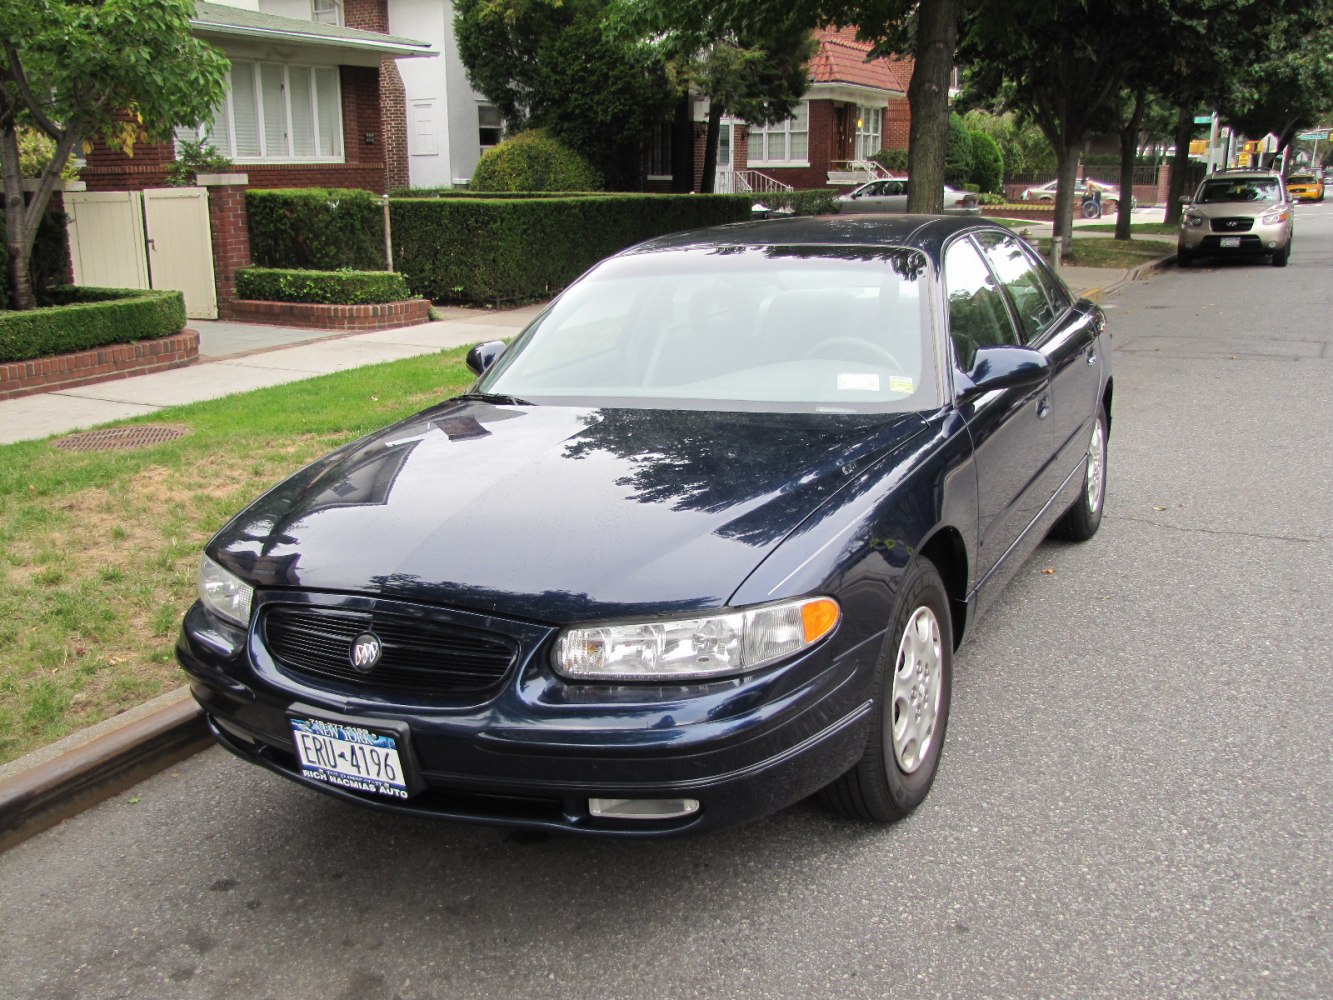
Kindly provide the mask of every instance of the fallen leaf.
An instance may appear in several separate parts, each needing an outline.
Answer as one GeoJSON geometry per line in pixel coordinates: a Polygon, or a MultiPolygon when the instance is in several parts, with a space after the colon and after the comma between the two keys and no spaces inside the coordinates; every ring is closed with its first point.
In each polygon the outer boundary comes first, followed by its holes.
{"type": "Polygon", "coordinates": [[[1055,568],[1048,568],[1041,569],[1041,573],[1045,575],[1053,575],[1057,572],[1055,568]]]}
{"type": "Polygon", "coordinates": [[[128,803],[133,805],[141,803],[141,797],[137,796],[133,796],[128,799],[128,803]]]}
{"type": "Polygon", "coordinates": [[[1167,510],[1168,508],[1164,506],[1154,506],[1154,510],[1159,512],[1167,510]]]}

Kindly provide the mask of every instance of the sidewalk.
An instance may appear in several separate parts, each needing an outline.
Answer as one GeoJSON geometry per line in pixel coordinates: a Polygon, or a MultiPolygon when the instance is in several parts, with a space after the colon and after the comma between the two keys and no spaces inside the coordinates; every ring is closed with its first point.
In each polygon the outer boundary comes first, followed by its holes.
{"type": "Polygon", "coordinates": [[[536,305],[495,312],[457,308],[440,310],[447,318],[427,324],[359,334],[213,321],[191,321],[190,327],[200,332],[200,363],[189,367],[0,401],[0,444],[38,439],[124,418],[153,413],[164,408],[272,386],[360,366],[406,358],[494,339],[507,339],[517,334],[543,307],[536,305]]]}

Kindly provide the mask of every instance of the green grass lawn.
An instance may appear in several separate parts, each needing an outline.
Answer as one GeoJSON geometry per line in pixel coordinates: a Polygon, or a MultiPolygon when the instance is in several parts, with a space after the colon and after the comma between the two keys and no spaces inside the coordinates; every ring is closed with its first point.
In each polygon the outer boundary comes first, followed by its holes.
{"type": "Polygon", "coordinates": [[[153,447],[121,452],[67,452],[40,441],[0,446],[0,665],[0,763],[115,714],[184,682],[172,655],[181,616],[194,598],[197,562],[204,542],[229,518],[268,487],[323,453],[458,392],[474,379],[463,363],[463,349],[344,372],[173,409],[122,423],[173,424],[190,429],[186,436],[153,447]]]}
{"type": "MultiPolygon", "coordinates": [[[[1127,269],[1133,268],[1172,253],[1174,247],[1159,240],[1140,240],[1118,241],[1112,238],[1096,237],[1075,237],[1063,263],[1070,266],[1127,269]]],[[[1049,258],[1051,243],[1050,238],[1039,238],[1033,242],[1043,255],[1049,258]]]]}
{"type": "MultiPolygon", "coordinates": [[[[1146,235],[1147,234],[1176,236],[1180,228],[1179,224],[1134,222],[1132,226],[1132,234],[1146,235]]],[[[1079,231],[1084,232],[1094,231],[1101,232],[1115,232],[1115,223],[1099,223],[1078,227],[1079,231]]]]}

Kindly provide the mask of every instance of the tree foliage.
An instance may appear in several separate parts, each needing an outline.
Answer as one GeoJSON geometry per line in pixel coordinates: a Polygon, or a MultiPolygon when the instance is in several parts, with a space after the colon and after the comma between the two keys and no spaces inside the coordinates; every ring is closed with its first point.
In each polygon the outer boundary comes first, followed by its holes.
{"type": "Polygon", "coordinates": [[[500,109],[509,132],[539,127],[586,157],[613,188],[636,187],[640,148],[656,124],[666,118],[675,102],[664,62],[645,41],[608,32],[604,24],[611,0],[458,0],[454,5],[455,31],[461,57],[473,85],[500,109]]]}
{"type": "Polygon", "coordinates": [[[190,34],[191,0],[24,0],[0,4],[0,167],[3,173],[11,289],[17,309],[35,306],[29,264],[36,230],[56,184],[72,153],[97,138],[131,155],[136,142],[169,136],[175,125],[196,125],[208,118],[225,94],[226,58],[190,34]],[[19,128],[34,126],[54,142],[54,150],[40,174],[37,192],[26,203],[22,192],[19,128]]]}
{"type": "Polygon", "coordinates": [[[1000,192],[1003,185],[1005,165],[999,144],[985,131],[970,131],[972,146],[972,166],[969,180],[984,193],[1000,192]]]}

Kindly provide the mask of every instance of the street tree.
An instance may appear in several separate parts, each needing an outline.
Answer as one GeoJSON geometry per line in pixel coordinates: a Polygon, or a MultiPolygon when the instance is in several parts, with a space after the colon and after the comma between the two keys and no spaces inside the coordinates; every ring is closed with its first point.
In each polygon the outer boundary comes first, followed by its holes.
{"type": "Polygon", "coordinates": [[[455,0],[454,24],[460,55],[472,84],[500,110],[508,132],[539,127],[589,159],[613,189],[637,187],[640,150],[655,125],[672,113],[674,100],[665,64],[647,41],[608,31],[605,24],[611,0],[455,0]]]}
{"type": "Polygon", "coordinates": [[[192,0],[26,0],[0,3],[0,170],[3,174],[5,233],[12,308],[29,309],[37,306],[29,264],[39,224],[71,155],[99,139],[130,155],[137,142],[168,137],[177,125],[196,125],[208,119],[224,97],[228,61],[213,48],[192,36],[189,21],[195,10],[192,0]],[[21,173],[20,130],[26,126],[41,130],[55,146],[38,175],[36,191],[25,201],[21,173]]]}
{"type": "Polygon", "coordinates": [[[767,2],[748,4],[719,4],[705,0],[615,0],[608,25],[615,34],[644,40],[665,62],[678,93],[700,92],[708,96],[709,105],[701,190],[712,191],[722,116],[729,114],[756,125],[774,124],[788,118],[808,87],[807,64],[816,51],[809,14],[800,7],[767,2]]]}

